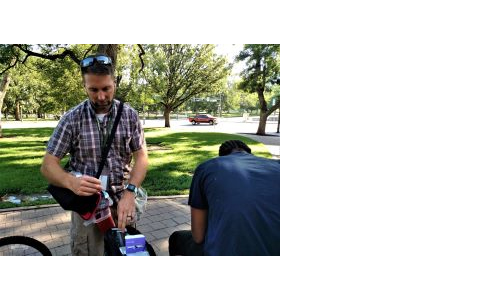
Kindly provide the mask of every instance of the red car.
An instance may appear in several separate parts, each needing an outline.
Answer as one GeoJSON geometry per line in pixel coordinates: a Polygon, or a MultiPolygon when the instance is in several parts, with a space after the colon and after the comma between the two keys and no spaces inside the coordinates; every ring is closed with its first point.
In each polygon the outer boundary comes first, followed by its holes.
{"type": "Polygon", "coordinates": [[[217,124],[217,118],[209,114],[198,114],[193,117],[188,117],[190,123],[191,121],[192,125],[194,125],[202,123],[207,123],[211,125],[217,124]]]}

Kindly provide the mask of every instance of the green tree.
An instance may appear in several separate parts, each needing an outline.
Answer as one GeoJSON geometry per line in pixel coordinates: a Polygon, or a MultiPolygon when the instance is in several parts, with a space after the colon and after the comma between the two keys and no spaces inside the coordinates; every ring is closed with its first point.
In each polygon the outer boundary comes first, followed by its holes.
{"type": "Polygon", "coordinates": [[[260,115],[260,120],[256,135],[265,135],[265,129],[268,116],[279,108],[280,103],[279,98],[273,106],[269,108],[266,100],[265,93],[270,91],[274,85],[279,84],[280,70],[280,44],[247,44],[235,59],[238,61],[246,61],[246,67],[241,74],[242,80],[239,87],[248,92],[257,93],[259,101],[260,115]]]}
{"type": "Polygon", "coordinates": [[[145,113],[145,111],[149,110],[154,102],[152,92],[146,83],[144,79],[139,76],[142,66],[141,60],[137,54],[138,46],[136,45],[123,45],[121,48],[117,63],[117,73],[122,75],[120,86],[121,94],[119,97],[126,98],[129,104],[135,108],[139,112],[145,113]]]}
{"type": "MultiPolygon", "coordinates": [[[[14,62],[14,66],[21,62],[25,62],[31,57],[35,57],[41,59],[49,60],[53,62],[66,59],[73,62],[78,67],[82,58],[91,53],[102,53],[110,56],[115,64],[113,65],[116,70],[115,74],[117,78],[117,96],[123,92],[119,89],[119,84],[123,74],[122,75],[123,68],[117,67],[118,57],[123,45],[113,44],[103,44],[85,45],[75,44],[71,45],[65,44],[48,44],[26,45],[15,44],[4,46],[16,52],[16,61],[14,62]]],[[[0,75],[3,75],[10,68],[2,68],[0,71],[0,75]]],[[[140,58],[144,53],[141,45],[137,47],[142,51],[138,54],[140,58]]],[[[2,61],[2,52],[0,48],[0,61],[2,61]]]]}
{"type": "MultiPolygon", "coordinates": [[[[101,47],[102,45],[82,45],[48,44],[27,45],[13,44],[13,45],[0,45],[0,76],[5,77],[13,72],[17,72],[16,88],[11,91],[9,97],[10,103],[15,103],[16,119],[20,119],[20,108],[24,105],[31,112],[36,112],[40,115],[42,110],[51,111],[58,109],[62,110],[75,102],[73,98],[82,97],[81,84],[81,77],[77,71],[80,59],[92,50],[101,47]],[[79,92],[76,91],[75,86],[80,86],[79,92]],[[10,64],[5,63],[10,60],[10,64]]],[[[111,48],[117,45],[103,45],[111,48]]],[[[4,92],[2,96],[8,96],[4,92]]]]}
{"type": "Polygon", "coordinates": [[[0,75],[0,138],[4,137],[3,136],[2,131],[2,127],[1,123],[2,115],[4,100],[10,85],[11,79],[10,71],[12,67],[16,65],[18,61],[17,53],[11,45],[4,44],[0,44],[0,67],[3,72],[0,75]]]}
{"type": "Polygon", "coordinates": [[[46,87],[46,92],[42,101],[43,112],[48,113],[53,113],[60,115],[86,98],[86,95],[82,87],[82,81],[80,73],[79,66],[69,59],[65,58],[54,62],[48,60],[40,59],[36,59],[36,65],[43,80],[46,87]]]}
{"type": "Polygon", "coordinates": [[[230,68],[225,58],[214,53],[214,45],[187,45],[183,44],[173,45],[168,44],[166,45],[148,45],[144,48],[146,49],[144,78],[152,92],[154,100],[163,106],[165,121],[165,127],[170,127],[170,113],[192,98],[213,93],[219,91],[225,82],[229,74],[230,68]]]}
{"type": "Polygon", "coordinates": [[[10,80],[11,80],[8,72],[5,72],[2,77],[0,77],[0,124],[0,138],[3,138],[1,121],[2,117],[2,112],[4,99],[5,97],[10,84],[10,80]]]}
{"type": "Polygon", "coordinates": [[[21,66],[16,67],[11,73],[10,76],[12,77],[11,82],[11,86],[8,92],[7,99],[6,103],[8,103],[15,116],[15,120],[19,121],[22,120],[22,113],[23,108],[27,106],[30,101],[31,91],[32,91],[29,80],[30,76],[29,72],[26,67],[21,66]]]}
{"type": "Polygon", "coordinates": [[[227,86],[226,92],[225,95],[226,100],[224,104],[224,110],[228,111],[233,110],[240,110],[239,100],[239,96],[242,91],[236,87],[238,85],[231,82],[229,82],[227,86]]]}
{"type": "Polygon", "coordinates": [[[28,61],[23,64],[20,64],[9,70],[10,84],[10,89],[6,94],[4,111],[13,113],[16,120],[22,120],[22,112],[25,114],[35,114],[40,115],[40,109],[42,105],[47,88],[40,74],[34,65],[32,61],[28,61]]]}
{"type": "Polygon", "coordinates": [[[239,87],[242,81],[240,81],[233,83],[229,84],[227,95],[227,101],[226,101],[228,109],[236,109],[241,112],[248,112],[252,113],[254,110],[258,110],[259,106],[259,101],[258,97],[256,93],[250,93],[240,89],[239,87]]]}

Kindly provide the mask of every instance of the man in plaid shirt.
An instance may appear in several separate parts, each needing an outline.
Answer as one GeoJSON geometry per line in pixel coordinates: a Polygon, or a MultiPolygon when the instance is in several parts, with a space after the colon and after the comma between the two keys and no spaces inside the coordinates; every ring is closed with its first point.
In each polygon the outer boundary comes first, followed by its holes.
{"type": "MultiPolygon", "coordinates": [[[[47,145],[47,151],[42,163],[41,172],[51,184],[70,189],[77,195],[88,196],[106,190],[113,200],[114,204],[111,210],[113,218],[118,227],[122,228],[135,222],[135,194],[145,177],[148,163],[146,146],[143,129],[136,111],[128,105],[124,104],[121,118],[100,179],[93,177],[97,172],[101,157],[101,152],[110,133],[118,110],[119,101],[114,99],[116,86],[111,58],[105,55],[92,55],[82,60],[81,66],[84,88],[88,96],[86,100],[74,107],[63,116],[54,131],[47,145]],[[69,163],[71,171],[81,173],[79,178],[65,171],[60,165],[60,161],[69,152],[71,156],[69,163]],[[131,164],[132,156],[134,160],[133,168],[131,164]]],[[[77,212],[72,212],[71,237],[71,249],[73,255],[104,255],[104,240],[103,235],[94,224],[87,226],[82,225],[84,221],[77,212]]]]}

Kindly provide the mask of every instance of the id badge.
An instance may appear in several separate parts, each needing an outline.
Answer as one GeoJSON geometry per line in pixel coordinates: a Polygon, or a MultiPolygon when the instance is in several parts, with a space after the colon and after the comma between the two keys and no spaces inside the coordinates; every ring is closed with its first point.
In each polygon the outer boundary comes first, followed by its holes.
{"type": "Polygon", "coordinates": [[[104,191],[107,190],[108,175],[101,175],[99,179],[100,179],[101,183],[101,185],[104,191]]]}

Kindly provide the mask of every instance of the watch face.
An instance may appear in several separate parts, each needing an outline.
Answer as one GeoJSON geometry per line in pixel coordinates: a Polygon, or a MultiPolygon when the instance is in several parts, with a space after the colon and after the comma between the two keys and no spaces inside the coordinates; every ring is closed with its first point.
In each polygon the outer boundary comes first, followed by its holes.
{"type": "Polygon", "coordinates": [[[128,184],[126,188],[126,189],[135,193],[137,189],[134,185],[130,184],[128,184]]]}

